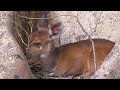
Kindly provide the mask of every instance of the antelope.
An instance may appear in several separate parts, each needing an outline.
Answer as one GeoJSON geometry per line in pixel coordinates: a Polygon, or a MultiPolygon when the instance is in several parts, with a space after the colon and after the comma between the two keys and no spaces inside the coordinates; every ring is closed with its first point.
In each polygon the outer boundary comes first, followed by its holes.
{"type": "MultiPolygon", "coordinates": [[[[40,25],[37,25],[38,29],[38,30],[34,32],[31,36],[29,41],[29,45],[27,51],[27,56],[35,58],[40,62],[40,64],[45,66],[49,69],[54,71],[55,74],[63,77],[72,76],[85,75],[90,76],[94,74],[95,70],[94,66],[93,53],[92,45],[90,40],[89,39],[78,41],[80,42],[71,43],[57,47],[54,46],[54,40],[62,35],[63,29],[63,24],[60,22],[53,25],[49,30],[48,28],[40,27],[40,25]]],[[[100,39],[96,38],[98,39],[93,39],[95,49],[97,70],[99,69],[104,60],[111,51],[115,44],[116,43],[109,40],[104,39],[100,39]]]]}

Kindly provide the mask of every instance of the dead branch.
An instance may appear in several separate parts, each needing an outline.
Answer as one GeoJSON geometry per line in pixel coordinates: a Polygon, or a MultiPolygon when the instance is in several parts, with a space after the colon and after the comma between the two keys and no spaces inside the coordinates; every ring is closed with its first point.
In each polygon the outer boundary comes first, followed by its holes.
{"type": "MultiPolygon", "coordinates": [[[[17,32],[22,42],[25,46],[28,46],[24,41],[22,38],[21,34],[18,32],[18,29],[17,32]]],[[[28,34],[25,29],[24,30],[21,26],[11,19],[10,20],[18,26],[23,30],[27,33],[25,34],[28,34]]]]}
{"type": "Polygon", "coordinates": [[[78,23],[81,27],[82,29],[86,34],[90,40],[92,44],[93,54],[94,58],[94,62],[95,72],[96,70],[96,57],[95,50],[94,43],[91,37],[90,36],[85,30],[81,24],[78,18],[78,12],[76,18],[78,23]]]}
{"type": "Polygon", "coordinates": [[[33,31],[33,24],[31,20],[28,22],[28,23],[30,27],[30,34],[28,36],[28,47],[29,45],[29,39],[33,31]]]}
{"type": "Polygon", "coordinates": [[[28,32],[17,23],[13,20],[11,18],[10,20],[22,29],[26,34],[26,36],[28,36],[28,32]]]}

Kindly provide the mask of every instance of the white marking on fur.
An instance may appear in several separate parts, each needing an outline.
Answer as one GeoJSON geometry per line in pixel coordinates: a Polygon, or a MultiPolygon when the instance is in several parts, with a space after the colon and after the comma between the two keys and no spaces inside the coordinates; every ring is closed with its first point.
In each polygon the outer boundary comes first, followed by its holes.
{"type": "Polygon", "coordinates": [[[41,45],[39,49],[42,50],[42,46],[41,45]]]}
{"type": "Polygon", "coordinates": [[[41,54],[40,57],[42,58],[46,58],[47,56],[47,54],[43,53],[45,54],[41,54]]]}

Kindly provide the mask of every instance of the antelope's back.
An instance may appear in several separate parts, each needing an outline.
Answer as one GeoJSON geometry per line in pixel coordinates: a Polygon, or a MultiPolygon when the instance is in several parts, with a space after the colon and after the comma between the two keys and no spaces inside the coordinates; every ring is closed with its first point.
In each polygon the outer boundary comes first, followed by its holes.
{"type": "MultiPolygon", "coordinates": [[[[93,60],[93,50],[91,41],[88,39],[87,40],[83,40],[78,42],[68,44],[61,47],[61,50],[62,56],[66,55],[70,57],[73,56],[71,57],[83,56],[86,60],[90,60],[91,63],[93,60]]],[[[105,58],[111,51],[115,44],[116,43],[109,40],[103,39],[93,39],[95,50],[97,62],[98,65],[100,65],[105,58]]]]}
{"type": "MultiPolygon", "coordinates": [[[[111,51],[115,44],[116,43],[109,40],[103,39],[95,39],[93,40],[95,44],[95,50],[96,58],[97,70],[99,68],[105,59],[111,51]]],[[[92,71],[94,71],[94,64],[93,60],[94,60],[92,47],[91,47],[89,56],[90,58],[89,59],[91,68],[89,69],[92,71]]]]}
{"type": "MultiPolygon", "coordinates": [[[[83,40],[78,42],[72,43],[70,43],[66,45],[61,46],[60,49],[60,55],[59,55],[60,57],[57,68],[58,71],[57,72],[61,73],[66,72],[73,73],[70,75],[75,74],[83,74],[87,72],[91,72],[90,73],[94,72],[94,65],[93,50],[91,42],[88,38],[87,40],[83,40]]],[[[115,43],[109,40],[103,39],[93,39],[95,48],[95,51],[97,63],[97,68],[99,68],[99,67],[110,52],[114,46],[115,44],[115,43]]]]}

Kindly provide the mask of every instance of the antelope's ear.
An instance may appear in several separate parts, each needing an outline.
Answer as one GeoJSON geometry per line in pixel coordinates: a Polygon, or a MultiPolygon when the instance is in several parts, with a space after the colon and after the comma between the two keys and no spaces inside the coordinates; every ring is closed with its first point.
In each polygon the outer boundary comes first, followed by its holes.
{"type": "Polygon", "coordinates": [[[38,29],[41,28],[47,28],[48,26],[48,19],[45,18],[47,18],[47,14],[50,12],[43,12],[42,14],[41,12],[40,18],[42,19],[38,19],[36,23],[38,29]]]}
{"type": "Polygon", "coordinates": [[[52,28],[48,30],[48,32],[50,36],[51,39],[55,39],[61,36],[63,32],[63,26],[62,22],[58,22],[60,23],[57,23],[51,27],[52,28]]]}

